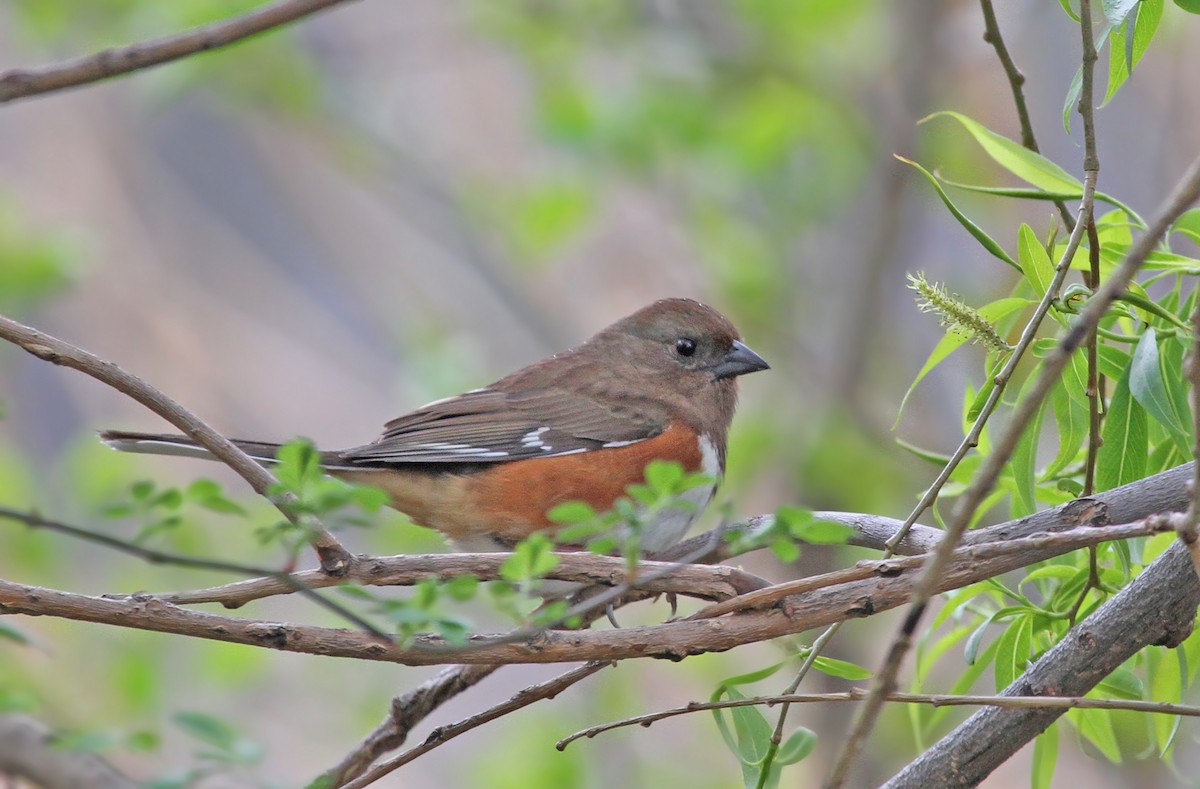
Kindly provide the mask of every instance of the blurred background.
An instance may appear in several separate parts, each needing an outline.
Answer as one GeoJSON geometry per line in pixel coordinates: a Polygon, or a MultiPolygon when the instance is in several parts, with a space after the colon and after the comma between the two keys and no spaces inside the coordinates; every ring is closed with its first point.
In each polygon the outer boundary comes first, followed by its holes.
{"type": "MultiPolygon", "coordinates": [[[[0,310],[122,364],[232,436],[281,440],[304,434],[326,448],[366,442],[392,415],[480,384],[563,347],[661,296],[693,296],[726,312],[774,369],[744,380],[720,507],[705,523],[796,505],[904,516],[937,470],[896,446],[896,437],[940,453],[957,445],[964,379],[978,375],[980,352],[968,349],[921,384],[894,431],[899,401],[942,330],[915,309],[904,275],[920,269],[977,305],[1003,294],[1014,279],[952,220],[920,175],[892,159],[898,153],[960,180],[1011,184],[951,122],[918,120],[936,109],[956,109],[1013,138],[1019,137],[1009,89],[973,2],[884,3],[871,0],[589,0],[565,4],[528,0],[353,2],[250,42],[117,80],[0,107],[0,310]]],[[[222,716],[266,749],[260,767],[206,785],[300,785],[336,761],[382,718],[389,700],[433,671],[328,660],[63,622],[21,621],[34,647],[0,649],[0,697],[69,730],[160,731],[161,752],[112,756],[140,778],[191,763],[198,746],[169,722],[182,709],[222,716]]],[[[778,661],[782,645],[763,645],[674,664],[630,661],[563,695],[434,751],[385,786],[736,786],[739,769],[706,714],[618,732],[555,752],[554,740],[597,722],[707,697],[720,679],[778,661]]],[[[129,536],[137,526],[99,516],[138,477],[175,485],[206,474],[242,491],[232,476],[195,462],[113,456],[93,439],[97,428],[166,429],[151,413],[91,380],[0,346],[0,501],[129,536]]],[[[1148,215],[1200,145],[1200,99],[1189,76],[1200,72],[1200,26],[1168,3],[1159,37],[1125,89],[1098,113],[1102,189],[1148,215]]],[[[0,0],[0,69],[41,64],[169,33],[254,8],[249,0],[0,0]]],[[[1078,30],[1057,3],[1009,0],[996,9],[1026,88],[1042,152],[1080,176],[1079,122],[1064,133],[1061,106],[1078,62],[1078,30]]],[[[0,526],[0,575],[91,594],[196,587],[229,579],[144,564],[55,536],[0,526]]],[[[1179,783],[1160,763],[1140,761],[1138,723],[1129,725],[1122,767],[1064,747],[1057,777],[1101,787],[1179,783]]],[[[191,514],[166,544],[201,555],[278,565],[241,520],[191,514]]],[[[955,194],[961,206],[1010,250],[1021,220],[1046,233],[1053,207],[955,194]]],[[[917,752],[905,709],[890,709],[869,747],[863,785],[888,776],[917,752]]],[[[791,719],[819,732],[817,752],[785,778],[803,786],[823,775],[851,711],[834,705],[798,708],[791,719]]],[[[506,669],[436,713],[429,726],[458,719],[555,672],[555,668],[506,669]]],[[[391,517],[377,529],[346,535],[351,550],[383,553],[441,550],[438,537],[391,517]]],[[[888,615],[846,626],[829,653],[873,668],[894,624],[888,615]]],[[[791,567],[749,556],[746,567],[775,580],[828,570],[869,554],[813,548],[791,567]]],[[[328,623],[328,617],[286,600],[249,607],[246,615],[328,623]]],[[[992,777],[989,787],[1027,783],[1028,750],[992,777]]],[[[662,621],[663,605],[623,614],[622,621],[662,621]]],[[[813,675],[801,690],[838,690],[846,683],[813,675]]]]}

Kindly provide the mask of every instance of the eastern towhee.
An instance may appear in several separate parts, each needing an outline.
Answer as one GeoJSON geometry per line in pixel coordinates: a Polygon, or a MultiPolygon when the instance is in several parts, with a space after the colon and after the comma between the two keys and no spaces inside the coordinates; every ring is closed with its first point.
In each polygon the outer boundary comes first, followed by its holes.
{"type": "MultiPolygon", "coordinates": [[[[767,362],[740,341],[737,329],[717,311],[690,299],[665,299],[654,303],[600,331],[582,345],[527,366],[490,385],[431,403],[391,421],[380,438],[363,446],[321,453],[322,468],[335,477],[380,488],[389,494],[392,506],[419,524],[444,532],[463,551],[507,550],[533,532],[554,527],[546,513],[558,503],[580,499],[600,512],[609,510],[630,484],[643,482],[645,465],[655,459],[677,460],[687,471],[702,471],[717,480],[724,469],[728,431],[737,399],[737,376],[768,368],[767,362]]],[[[679,541],[715,491],[716,484],[685,493],[696,509],[668,509],[642,531],[642,548],[649,552],[661,551],[679,541]]],[[[208,456],[185,436],[108,431],[100,437],[117,450],[168,455],[208,456]]],[[[279,444],[235,440],[251,458],[271,462],[279,444]]]]}

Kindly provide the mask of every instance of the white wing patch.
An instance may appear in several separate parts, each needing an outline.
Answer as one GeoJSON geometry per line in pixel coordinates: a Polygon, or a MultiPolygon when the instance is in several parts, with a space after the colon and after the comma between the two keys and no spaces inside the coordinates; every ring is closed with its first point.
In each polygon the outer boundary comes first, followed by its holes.
{"type": "Polygon", "coordinates": [[[461,443],[434,442],[416,443],[408,445],[412,449],[434,452],[445,452],[466,457],[491,458],[505,457],[510,454],[505,451],[493,450],[461,443]]]}
{"type": "Polygon", "coordinates": [[[530,431],[523,436],[521,440],[522,447],[529,448],[537,448],[544,452],[548,452],[552,451],[552,447],[541,440],[540,436],[549,430],[549,427],[544,426],[530,431]]]}

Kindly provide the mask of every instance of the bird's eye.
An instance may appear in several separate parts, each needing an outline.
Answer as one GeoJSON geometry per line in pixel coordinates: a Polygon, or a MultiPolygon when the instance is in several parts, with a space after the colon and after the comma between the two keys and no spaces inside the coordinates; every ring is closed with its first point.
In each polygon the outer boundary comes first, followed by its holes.
{"type": "Polygon", "coordinates": [[[682,356],[689,357],[695,353],[696,349],[696,343],[692,338],[682,337],[676,340],[674,346],[677,353],[682,356]]]}

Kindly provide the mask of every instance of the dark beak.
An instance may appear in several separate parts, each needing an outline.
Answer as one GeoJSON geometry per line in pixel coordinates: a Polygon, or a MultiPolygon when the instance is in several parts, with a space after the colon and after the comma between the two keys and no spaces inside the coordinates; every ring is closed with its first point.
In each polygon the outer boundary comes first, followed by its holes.
{"type": "Polygon", "coordinates": [[[723,379],[763,370],[769,369],[769,364],[755,352],[739,341],[734,340],[732,348],[711,370],[716,379],[723,379]]]}

